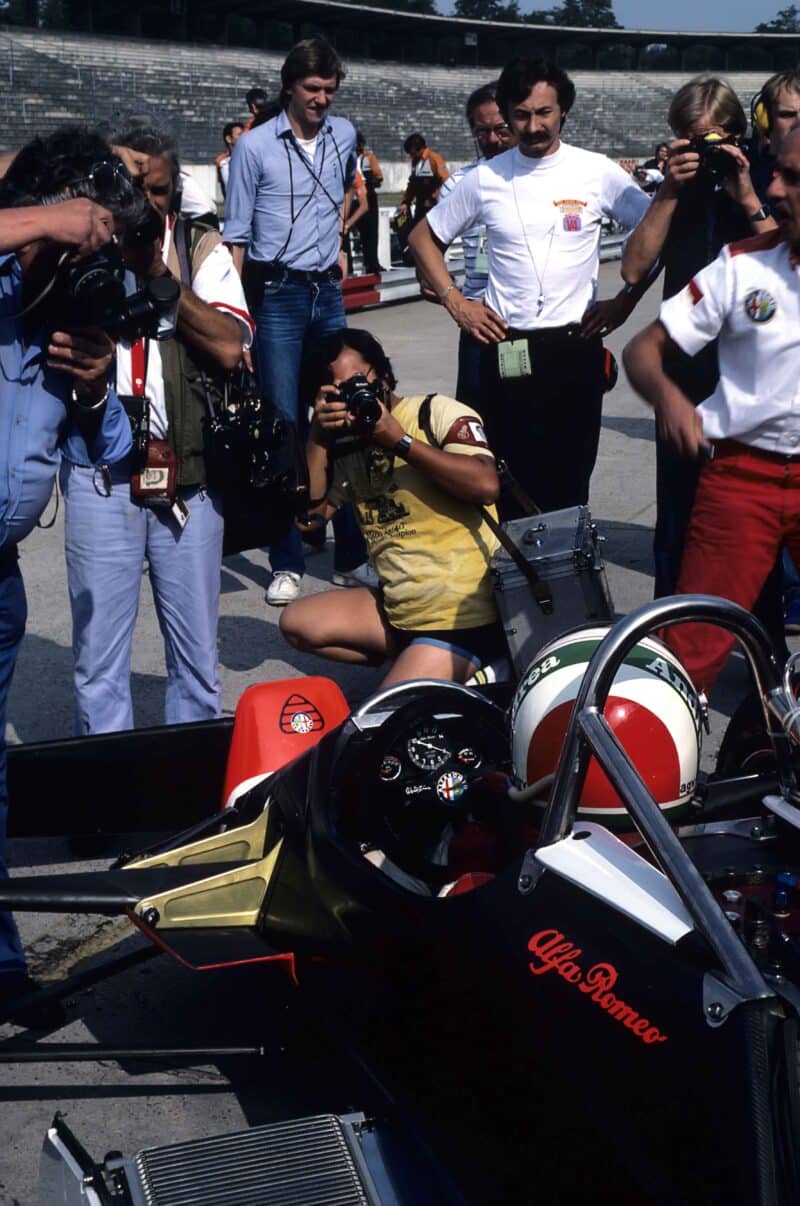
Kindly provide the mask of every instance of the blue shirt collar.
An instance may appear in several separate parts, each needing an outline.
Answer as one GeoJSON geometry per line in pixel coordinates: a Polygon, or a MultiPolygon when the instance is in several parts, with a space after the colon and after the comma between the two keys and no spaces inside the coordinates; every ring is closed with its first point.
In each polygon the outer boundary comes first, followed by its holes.
{"type": "MultiPolygon", "coordinates": [[[[286,110],[282,109],[275,119],[275,133],[278,138],[283,137],[287,134],[292,135],[294,133],[288,119],[286,110]]],[[[326,115],[320,128],[319,133],[328,134],[332,129],[330,121],[330,117],[326,115]]]]}

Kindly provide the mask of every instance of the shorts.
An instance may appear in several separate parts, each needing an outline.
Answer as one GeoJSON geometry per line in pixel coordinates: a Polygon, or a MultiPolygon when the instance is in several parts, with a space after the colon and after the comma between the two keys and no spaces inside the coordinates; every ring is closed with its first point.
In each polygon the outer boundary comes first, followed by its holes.
{"type": "Polygon", "coordinates": [[[504,631],[500,620],[490,624],[471,628],[451,630],[401,630],[390,624],[390,630],[402,648],[417,644],[428,644],[443,648],[466,659],[479,669],[492,662],[507,656],[508,651],[504,631]]]}

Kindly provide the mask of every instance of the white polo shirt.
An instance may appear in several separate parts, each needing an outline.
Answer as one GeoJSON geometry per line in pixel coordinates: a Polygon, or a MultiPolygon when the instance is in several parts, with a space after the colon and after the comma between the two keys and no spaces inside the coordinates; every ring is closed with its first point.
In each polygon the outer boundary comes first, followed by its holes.
{"type": "Polygon", "coordinates": [[[602,155],[561,143],[556,153],[540,159],[524,156],[517,147],[477,164],[426,217],[435,236],[445,245],[477,223],[486,225],[489,280],[484,300],[512,327],[524,330],[579,323],[588,305],[595,299],[599,264],[599,242],[603,217],[611,217],[629,230],[638,223],[646,211],[650,200],[624,170],[602,155]]]}
{"type": "Polygon", "coordinates": [[[749,445],[786,455],[800,453],[800,282],[798,262],[777,229],[724,247],[718,258],[695,276],[683,290],[662,304],[660,319],[673,341],[690,356],[719,336],[719,381],[714,393],[699,406],[704,434],[711,440],[730,438],[749,445]]]}

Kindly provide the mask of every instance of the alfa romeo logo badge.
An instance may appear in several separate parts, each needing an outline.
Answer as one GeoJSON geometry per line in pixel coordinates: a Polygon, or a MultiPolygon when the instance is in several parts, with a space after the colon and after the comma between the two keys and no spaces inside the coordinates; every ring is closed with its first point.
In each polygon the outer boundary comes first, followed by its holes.
{"type": "Polygon", "coordinates": [[[776,313],[776,301],[768,291],[761,289],[756,289],[749,291],[744,300],[744,306],[745,312],[750,320],[756,323],[765,323],[770,321],[776,313]]]}

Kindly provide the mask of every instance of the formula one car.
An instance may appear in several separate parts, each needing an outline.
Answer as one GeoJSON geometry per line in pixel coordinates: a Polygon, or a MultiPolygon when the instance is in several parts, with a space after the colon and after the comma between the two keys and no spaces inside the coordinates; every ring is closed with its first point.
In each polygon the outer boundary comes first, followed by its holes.
{"type": "MultiPolygon", "coordinates": [[[[800,736],[792,663],[781,677],[763,630],[750,614],[721,600],[689,596],[647,605],[604,632],[579,630],[542,649],[520,682],[508,712],[486,694],[445,682],[412,682],[381,691],[352,712],[329,680],[303,679],[249,689],[240,703],[230,742],[221,807],[177,836],[120,858],[108,872],[15,878],[0,885],[0,904],[8,908],[120,913],[161,949],[195,970],[257,961],[289,971],[306,991],[338,994],[354,1042],[393,1102],[402,1102],[446,1176],[405,1189],[379,1130],[362,1116],[312,1118],[95,1164],[58,1118],[45,1147],[48,1202],[548,1202],[583,1201],[787,1206],[800,1200],[798,1046],[800,1011],[800,795],[791,754],[800,736]],[[697,782],[702,705],[677,659],[648,633],[687,620],[720,624],[737,636],[753,671],[775,760],[769,772],[697,782]]],[[[198,779],[212,779],[198,734],[188,752],[198,779]]],[[[97,739],[112,768],[123,737],[97,739]]]]}

